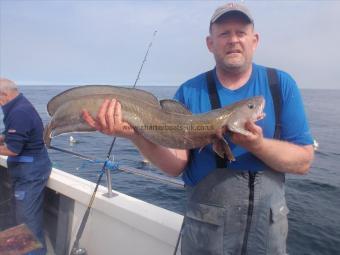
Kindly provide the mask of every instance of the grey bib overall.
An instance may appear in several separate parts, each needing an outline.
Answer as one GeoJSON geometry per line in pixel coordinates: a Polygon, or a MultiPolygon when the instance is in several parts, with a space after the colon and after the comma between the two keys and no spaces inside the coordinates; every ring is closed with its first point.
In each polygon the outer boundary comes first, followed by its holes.
{"type": "MultiPolygon", "coordinates": [[[[287,215],[289,211],[286,205],[284,187],[285,176],[281,173],[268,169],[258,172],[247,171],[243,172],[225,168],[220,159],[216,157],[217,168],[194,187],[187,187],[187,205],[182,236],[181,251],[182,255],[255,255],[281,255],[286,254],[286,241],[288,229],[287,215]]],[[[280,132],[279,118],[280,110],[276,71],[268,68],[268,76],[275,107],[276,125],[274,137],[279,138],[280,132]]],[[[218,108],[218,96],[216,91],[209,91],[213,108],[218,108]]]]}

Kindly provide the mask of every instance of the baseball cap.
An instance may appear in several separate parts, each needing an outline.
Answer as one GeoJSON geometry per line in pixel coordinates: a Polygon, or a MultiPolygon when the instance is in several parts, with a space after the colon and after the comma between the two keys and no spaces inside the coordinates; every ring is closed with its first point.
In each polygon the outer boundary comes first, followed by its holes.
{"type": "Polygon", "coordinates": [[[217,8],[214,13],[211,19],[210,24],[212,24],[216,22],[219,18],[227,14],[236,13],[241,13],[249,22],[250,23],[254,24],[254,21],[251,14],[250,13],[249,9],[245,6],[241,4],[237,3],[228,3],[217,8]]]}

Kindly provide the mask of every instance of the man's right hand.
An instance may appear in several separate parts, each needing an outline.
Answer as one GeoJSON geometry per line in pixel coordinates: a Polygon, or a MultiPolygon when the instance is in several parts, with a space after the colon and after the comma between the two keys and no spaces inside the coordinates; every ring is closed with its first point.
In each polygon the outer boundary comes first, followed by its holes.
{"type": "Polygon", "coordinates": [[[110,100],[106,99],[102,104],[98,111],[97,115],[95,118],[91,116],[89,112],[85,109],[83,110],[83,114],[82,116],[88,125],[105,134],[109,135],[122,137],[130,139],[133,139],[137,134],[132,126],[128,123],[122,121],[121,104],[115,99],[110,100]]]}
{"type": "Polygon", "coordinates": [[[105,134],[127,138],[131,140],[141,152],[145,158],[149,159],[154,165],[158,167],[171,176],[177,176],[182,173],[188,161],[189,153],[187,150],[171,149],[152,143],[137,132],[127,122],[123,122],[122,119],[121,105],[117,100],[113,99],[114,100],[105,100],[101,106],[96,117],[92,117],[86,109],[83,110],[83,118],[88,125],[105,134]]]}

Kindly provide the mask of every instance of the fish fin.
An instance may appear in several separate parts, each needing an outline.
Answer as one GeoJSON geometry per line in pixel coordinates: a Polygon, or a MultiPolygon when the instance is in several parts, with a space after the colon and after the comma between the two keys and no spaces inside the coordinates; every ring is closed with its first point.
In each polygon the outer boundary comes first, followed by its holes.
{"type": "Polygon", "coordinates": [[[213,144],[213,148],[214,152],[218,154],[223,159],[225,154],[229,161],[235,161],[235,157],[234,157],[230,148],[227,141],[222,137],[215,140],[213,144]]]}
{"type": "Polygon", "coordinates": [[[57,136],[62,135],[68,133],[74,133],[91,132],[96,131],[96,129],[91,127],[84,123],[77,123],[79,124],[72,125],[68,125],[60,127],[57,127],[53,129],[51,134],[50,137],[53,138],[57,136]]]}
{"type": "Polygon", "coordinates": [[[214,142],[212,147],[214,152],[219,156],[219,157],[224,158],[224,152],[222,142],[221,144],[220,140],[216,140],[218,141],[214,142]]]}
{"type": "Polygon", "coordinates": [[[187,115],[192,115],[192,113],[181,103],[175,100],[169,99],[162,99],[164,100],[160,100],[160,104],[163,110],[164,110],[170,113],[175,113],[187,115]]]}
{"type": "Polygon", "coordinates": [[[97,95],[107,95],[108,98],[115,98],[119,101],[122,95],[127,96],[135,100],[140,100],[159,107],[159,103],[157,97],[150,93],[146,91],[138,89],[106,85],[85,85],[76,87],[66,90],[55,96],[48,102],[47,107],[48,115],[53,116],[59,107],[68,101],[83,97],[97,95]]]}

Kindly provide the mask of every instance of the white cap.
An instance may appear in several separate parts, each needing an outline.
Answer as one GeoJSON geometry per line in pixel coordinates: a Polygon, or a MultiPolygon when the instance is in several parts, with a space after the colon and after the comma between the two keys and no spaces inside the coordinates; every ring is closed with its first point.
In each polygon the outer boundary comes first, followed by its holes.
{"type": "Polygon", "coordinates": [[[217,8],[214,13],[211,19],[210,24],[212,24],[216,22],[219,18],[226,14],[237,13],[237,12],[243,15],[249,22],[250,23],[254,23],[252,16],[250,13],[250,12],[246,6],[236,3],[229,3],[227,4],[226,4],[217,8]]]}

